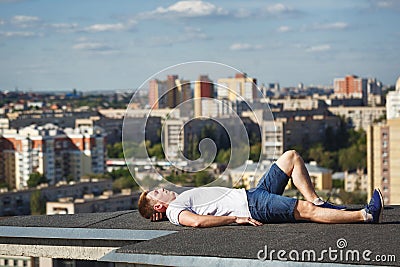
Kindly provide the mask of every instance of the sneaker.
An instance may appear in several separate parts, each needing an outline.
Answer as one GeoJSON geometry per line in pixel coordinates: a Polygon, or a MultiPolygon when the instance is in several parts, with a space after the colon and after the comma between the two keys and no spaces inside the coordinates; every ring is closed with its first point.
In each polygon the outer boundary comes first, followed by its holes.
{"type": "Polygon", "coordinates": [[[323,201],[325,202],[324,203],[320,205],[316,205],[319,207],[333,209],[342,210],[346,210],[347,207],[345,206],[339,205],[335,205],[328,202],[323,201]]]}
{"type": "Polygon", "coordinates": [[[382,212],[383,214],[384,203],[382,195],[380,190],[379,189],[375,189],[373,193],[372,197],[368,205],[366,205],[365,209],[368,214],[372,215],[372,220],[369,222],[377,224],[381,222],[382,212]]]}

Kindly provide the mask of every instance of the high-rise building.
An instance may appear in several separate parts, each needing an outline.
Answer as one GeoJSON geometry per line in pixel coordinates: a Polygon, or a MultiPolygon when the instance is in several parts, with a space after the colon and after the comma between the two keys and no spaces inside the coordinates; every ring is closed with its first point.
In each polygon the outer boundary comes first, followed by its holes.
{"type": "Polygon", "coordinates": [[[150,108],[154,109],[167,108],[174,108],[191,98],[191,90],[190,81],[182,80],[178,79],[178,75],[168,75],[166,80],[162,81],[161,80],[155,79],[149,81],[149,90],[148,95],[150,108]]]}
{"type": "Polygon", "coordinates": [[[237,73],[234,78],[224,78],[218,79],[217,94],[217,99],[227,99],[234,102],[239,101],[244,101],[253,102],[254,99],[257,98],[257,87],[256,83],[257,83],[256,79],[248,77],[245,73],[237,73]]]}
{"type": "Polygon", "coordinates": [[[369,127],[367,134],[367,161],[368,183],[368,190],[369,198],[372,194],[374,188],[380,188],[383,194],[384,200],[386,204],[400,204],[400,150],[398,149],[400,146],[400,135],[398,134],[400,131],[400,118],[395,118],[397,119],[388,120],[386,124],[379,124],[369,127]]]}
{"type": "Polygon", "coordinates": [[[176,159],[183,153],[184,149],[184,121],[180,119],[169,119],[164,121],[163,129],[162,142],[166,158],[170,160],[172,159],[176,159]]]}
{"type": "Polygon", "coordinates": [[[356,77],[358,76],[352,75],[348,75],[344,78],[335,78],[334,81],[334,90],[335,96],[339,97],[340,98],[355,98],[362,99],[364,105],[367,105],[368,100],[367,97],[367,79],[356,77]]]}
{"type": "Polygon", "coordinates": [[[368,106],[379,106],[383,104],[382,84],[381,82],[374,78],[369,78],[367,81],[367,98],[368,106]]]}
{"type": "Polygon", "coordinates": [[[166,95],[167,89],[167,85],[165,81],[160,81],[156,79],[154,79],[149,81],[149,97],[148,95],[149,100],[149,104],[150,108],[155,109],[165,108],[167,105],[166,101],[167,97],[166,95]]]}
{"type": "Polygon", "coordinates": [[[180,102],[180,98],[179,91],[177,85],[178,75],[168,75],[167,78],[166,82],[167,90],[166,94],[167,96],[167,107],[171,108],[175,108],[180,102]]]}
{"type": "Polygon", "coordinates": [[[195,82],[194,93],[194,116],[197,117],[202,116],[206,116],[205,112],[209,110],[207,107],[211,105],[210,103],[209,105],[210,100],[212,104],[212,97],[213,99],[214,97],[214,88],[213,83],[209,78],[207,75],[201,75],[197,81],[195,82]]]}
{"type": "Polygon", "coordinates": [[[398,118],[400,117],[400,77],[399,77],[396,83],[396,89],[395,91],[391,91],[387,94],[386,101],[386,107],[387,119],[391,119],[398,118]]]}
{"type": "Polygon", "coordinates": [[[51,185],[63,180],[74,180],[79,181],[82,175],[94,173],[97,174],[105,172],[105,161],[106,157],[105,134],[101,128],[95,127],[82,126],[74,129],[70,128],[63,129],[51,124],[47,124],[43,126],[38,126],[34,125],[17,130],[13,129],[5,130],[0,139],[0,179],[8,183],[12,188],[21,189],[26,187],[31,173],[39,173],[45,176],[51,185]]]}

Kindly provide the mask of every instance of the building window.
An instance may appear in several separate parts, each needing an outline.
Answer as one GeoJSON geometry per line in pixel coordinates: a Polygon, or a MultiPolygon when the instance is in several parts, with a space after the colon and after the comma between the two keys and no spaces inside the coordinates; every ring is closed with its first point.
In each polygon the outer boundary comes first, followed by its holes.
{"type": "Polygon", "coordinates": [[[384,186],[383,189],[384,192],[388,192],[389,191],[387,186],[384,186]]]}

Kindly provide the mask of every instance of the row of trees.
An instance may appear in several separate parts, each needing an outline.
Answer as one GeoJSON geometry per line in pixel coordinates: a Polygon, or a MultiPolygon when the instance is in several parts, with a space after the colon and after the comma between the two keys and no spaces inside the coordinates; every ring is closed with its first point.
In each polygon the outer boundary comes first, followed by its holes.
{"type": "Polygon", "coordinates": [[[193,173],[182,173],[180,174],[173,172],[169,175],[165,177],[168,181],[172,183],[177,184],[184,186],[200,186],[205,185],[213,181],[214,179],[213,175],[212,175],[208,172],[204,170],[199,172],[193,173]]]}
{"type": "Polygon", "coordinates": [[[364,170],[366,167],[366,156],[367,152],[366,143],[366,133],[363,129],[357,130],[348,127],[344,119],[342,119],[339,129],[335,132],[331,128],[327,128],[324,142],[315,144],[308,149],[305,149],[300,145],[293,147],[295,149],[301,154],[306,161],[316,161],[321,166],[337,171],[341,171],[364,170]]]}
{"type": "Polygon", "coordinates": [[[134,142],[130,142],[124,146],[125,150],[123,150],[123,146],[122,142],[118,142],[113,144],[107,144],[107,154],[108,158],[124,158],[124,151],[127,158],[134,157],[147,157],[147,155],[151,157],[155,157],[158,159],[164,159],[165,157],[162,145],[161,143],[157,143],[153,144],[149,141],[146,141],[145,144],[139,144],[134,142]]]}
{"type": "MultiPolygon", "coordinates": [[[[342,117],[338,130],[335,131],[330,127],[326,129],[324,141],[313,145],[307,149],[300,144],[289,149],[296,149],[303,157],[307,161],[315,161],[321,166],[337,171],[362,170],[366,168],[366,134],[364,130],[357,130],[348,127],[348,123],[342,117]]],[[[193,136],[186,150],[185,156],[190,159],[194,160],[200,157],[199,145],[199,141],[205,138],[209,138],[213,140],[217,147],[217,154],[214,160],[217,163],[227,164],[231,159],[231,143],[229,138],[226,133],[217,130],[215,125],[207,125],[202,130],[199,136],[193,136]],[[223,134],[216,135],[218,132],[223,134]]],[[[261,146],[261,141],[258,134],[251,134],[249,139],[250,145],[250,154],[249,159],[256,161],[260,160],[261,146]]],[[[166,158],[161,143],[151,144],[149,140],[145,142],[147,153],[150,157],[154,156],[158,159],[166,158]]],[[[122,142],[107,146],[108,156],[111,158],[124,158],[122,146],[122,142]]],[[[146,151],[138,144],[133,143],[126,146],[126,155],[136,155],[134,151],[146,151]]]]}

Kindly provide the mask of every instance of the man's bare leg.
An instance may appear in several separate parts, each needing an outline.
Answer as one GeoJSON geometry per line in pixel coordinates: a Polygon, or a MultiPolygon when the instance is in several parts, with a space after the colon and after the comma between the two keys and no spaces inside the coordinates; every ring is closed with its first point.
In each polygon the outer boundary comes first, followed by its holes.
{"type": "Polygon", "coordinates": [[[283,171],[290,177],[292,177],[293,182],[296,187],[304,197],[306,200],[311,202],[317,198],[318,196],[315,191],[314,187],[312,183],[304,162],[300,155],[294,150],[289,150],[282,154],[276,162],[279,168],[283,171]]]}
{"type": "Polygon", "coordinates": [[[347,223],[364,222],[365,219],[361,210],[357,211],[346,211],[331,209],[322,208],[314,205],[307,201],[298,200],[294,212],[294,216],[296,220],[304,220],[322,223],[347,223]]]}

